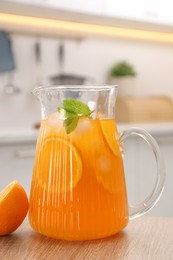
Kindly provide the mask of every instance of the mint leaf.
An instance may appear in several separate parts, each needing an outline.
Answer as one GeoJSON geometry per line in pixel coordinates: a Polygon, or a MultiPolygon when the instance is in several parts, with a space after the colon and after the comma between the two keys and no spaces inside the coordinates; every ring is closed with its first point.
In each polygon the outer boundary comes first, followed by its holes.
{"type": "Polygon", "coordinates": [[[78,116],[73,116],[75,117],[68,117],[68,118],[64,120],[64,124],[66,131],[67,134],[70,134],[77,126],[79,118],[78,116]]]}
{"type": "Polygon", "coordinates": [[[78,100],[72,99],[67,99],[63,101],[63,109],[69,112],[74,112],[72,113],[80,114],[84,116],[85,115],[87,115],[91,113],[91,111],[87,105],[82,102],[78,100]]]}
{"type": "Polygon", "coordinates": [[[78,114],[76,113],[71,112],[73,111],[67,111],[66,109],[65,114],[66,118],[71,117],[78,116],[78,114]]]}
{"type": "Polygon", "coordinates": [[[62,109],[65,113],[66,120],[65,118],[64,122],[64,126],[67,134],[71,133],[76,128],[80,117],[86,117],[90,119],[92,119],[91,114],[93,113],[87,105],[82,102],[78,100],[72,99],[67,99],[63,100],[63,107],[58,107],[58,111],[61,112],[62,109]]]}
{"type": "Polygon", "coordinates": [[[62,107],[58,107],[58,112],[63,113],[66,118],[76,116],[78,116],[78,114],[71,111],[68,111],[66,110],[62,107]]]}

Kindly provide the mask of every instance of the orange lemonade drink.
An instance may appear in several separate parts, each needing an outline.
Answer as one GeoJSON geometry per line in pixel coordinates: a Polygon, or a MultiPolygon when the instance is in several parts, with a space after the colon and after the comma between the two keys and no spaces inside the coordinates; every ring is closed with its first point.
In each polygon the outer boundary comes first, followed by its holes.
{"type": "Polygon", "coordinates": [[[43,234],[54,238],[72,240],[82,240],[102,238],[116,233],[127,225],[128,221],[128,210],[122,156],[119,147],[119,140],[115,119],[103,119],[99,117],[95,119],[81,117],[75,130],[69,134],[66,133],[60,114],[57,112],[42,121],[37,144],[33,173],[30,197],[29,221],[34,229],[43,234]]]}

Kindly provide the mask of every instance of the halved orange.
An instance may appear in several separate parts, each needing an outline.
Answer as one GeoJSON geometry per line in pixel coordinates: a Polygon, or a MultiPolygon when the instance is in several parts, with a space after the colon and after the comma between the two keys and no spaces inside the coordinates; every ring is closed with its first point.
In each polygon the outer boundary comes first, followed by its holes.
{"type": "Polygon", "coordinates": [[[18,228],[25,218],[27,214],[29,205],[28,204],[28,200],[27,195],[25,191],[21,185],[16,181],[13,181],[3,189],[0,193],[0,236],[9,234],[14,231],[18,228]]]}
{"type": "Polygon", "coordinates": [[[80,179],[82,175],[82,161],[80,155],[77,150],[75,146],[69,141],[63,138],[54,136],[56,137],[49,137],[45,139],[41,148],[38,158],[37,165],[38,165],[36,170],[38,174],[39,182],[43,188],[43,186],[48,190],[53,190],[56,192],[68,192],[76,186],[80,179]]]}

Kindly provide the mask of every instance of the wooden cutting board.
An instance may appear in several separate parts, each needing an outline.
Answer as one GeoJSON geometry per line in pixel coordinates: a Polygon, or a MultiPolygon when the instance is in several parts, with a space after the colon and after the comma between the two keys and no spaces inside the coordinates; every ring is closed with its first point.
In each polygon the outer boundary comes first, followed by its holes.
{"type": "Polygon", "coordinates": [[[171,98],[164,96],[139,97],[132,97],[128,96],[124,97],[119,96],[117,99],[116,104],[116,118],[117,122],[121,122],[125,123],[126,122],[131,123],[138,122],[136,123],[153,122],[169,122],[173,121],[173,101],[171,98]]]}

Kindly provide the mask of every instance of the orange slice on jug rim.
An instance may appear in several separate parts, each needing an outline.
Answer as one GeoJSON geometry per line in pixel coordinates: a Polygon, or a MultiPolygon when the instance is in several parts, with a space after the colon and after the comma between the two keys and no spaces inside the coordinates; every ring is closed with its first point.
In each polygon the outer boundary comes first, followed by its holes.
{"type": "Polygon", "coordinates": [[[38,163],[37,170],[39,179],[39,183],[47,189],[57,192],[67,192],[75,188],[81,178],[82,174],[82,161],[80,155],[77,150],[75,146],[69,141],[63,138],[59,137],[47,137],[44,141],[40,151],[37,163],[38,163]]]}

